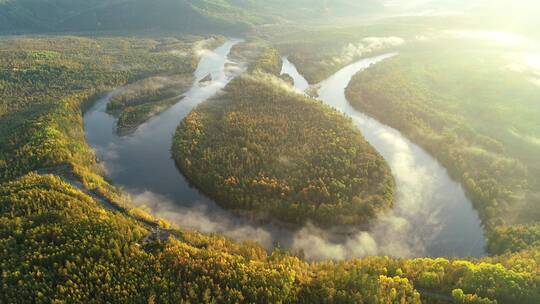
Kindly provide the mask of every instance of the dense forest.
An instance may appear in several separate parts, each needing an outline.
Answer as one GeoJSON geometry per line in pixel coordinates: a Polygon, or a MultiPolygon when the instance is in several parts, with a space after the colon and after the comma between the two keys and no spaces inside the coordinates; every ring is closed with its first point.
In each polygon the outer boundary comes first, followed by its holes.
{"type": "Polygon", "coordinates": [[[445,259],[393,259],[385,257],[375,257],[343,262],[307,263],[280,250],[269,254],[254,243],[235,243],[218,236],[207,236],[184,230],[161,228],[142,223],[124,214],[106,209],[97,201],[56,176],[31,173],[21,178],[0,185],[0,243],[2,259],[2,271],[0,301],[10,303],[90,302],[159,302],[170,303],[182,301],[199,302],[258,302],[311,303],[324,301],[328,303],[420,303],[420,295],[414,288],[421,290],[427,303],[435,303],[439,297],[431,298],[435,295],[444,295],[458,303],[496,303],[485,298],[497,299],[502,303],[536,303],[539,298],[537,268],[538,254],[530,251],[478,261],[453,261],[445,259]]]}
{"type": "MultiPolygon", "coordinates": [[[[93,152],[86,145],[82,128],[81,110],[89,104],[85,102],[94,100],[102,93],[120,85],[151,75],[171,75],[193,73],[196,62],[193,51],[184,55],[167,51],[157,52],[158,45],[169,42],[150,39],[110,38],[95,39],[75,37],[39,38],[5,38],[0,41],[1,60],[0,81],[0,117],[2,121],[0,128],[0,180],[7,180],[38,168],[51,167],[70,162],[80,168],[94,164],[93,152]]],[[[181,42],[186,45],[194,45],[202,38],[191,38],[181,42]]]]}
{"type": "Polygon", "coordinates": [[[184,174],[203,191],[213,197],[221,204],[229,209],[252,211],[291,223],[302,224],[308,220],[323,226],[366,223],[380,211],[392,206],[394,182],[388,166],[384,160],[345,117],[316,101],[295,93],[274,75],[279,73],[281,60],[276,52],[268,47],[252,67],[253,72],[234,80],[227,86],[224,94],[192,111],[177,129],[172,150],[176,161],[184,174]]]}
{"type": "MultiPolygon", "coordinates": [[[[398,128],[433,154],[463,182],[487,226],[490,256],[479,258],[413,258],[371,257],[341,261],[309,262],[278,247],[269,252],[254,242],[235,242],[217,234],[208,235],[182,229],[133,206],[130,197],[107,180],[107,174],[84,139],[82,113],[107,91],[154,78],[193,74],[204,37],[147,37],[12,36],[0,38],[0,303],[389,303],[516,303],[535,304],[540,302],[540,233],[537,204],[538,182],[538,106],[529,96],[538,96],[538,87],[524,80],[522,73],[494,68],[494,55],[442,45],[422,53],[424,65],[410,49],[400,47],[400,55],[356,76],[347,94],[355,106],[398,128]],[[481,84],[487,84],[493,91],[487,92],[481,84]],[[406,119],[399,113],[406,106],[406,119]],[[441,60],[436,59],[434,50],[440,53],[441,60]]],[[[199,32],[217,28],[219,32],[243,31],[255,24],[280,21],[305,10],[292,9],[314,1],[190,1],[189,10],[172,24],[163,25],[159,19],[139,18],[142,11],[155,18],[150,8],[161,7],[163,16],[177,15],[174,10],[189,1],[130,1],[0,0],[0,30],[9,32],[77,30],[92,29],[103,23],[102,31],[126,27],[175,30],[190,22],[202,22],[205,26],[189,28],[199,32]],[[273,18],[249,13],[252,9],[272,15],[285,10],[290,12],[273,18]],[[116,18],[121,10],[134,12],[131,16],[116,18]]],[[[337,162],[344,171],[355,169],[347,162],[359,147],[352,144],[363,137],[350,130],[343,116],[291,91],[284,82],[263,73],[279,73],[279,54],[258,42],[261,50],[250,55],[245,44],[238,45],[235,59],[246,62],[250,74],[233,81],[224,94],[195,111],[216,110],[208,115],[234,113],[218,105],[243,103],[247,109],[236,108],[238,114],[258,110],[271,131],[264,130],[248,116],[227,115],[229,124],[239,123],[237,133],[249,127],[260,132],[228,135],[264,136],[277,144],[266,150],[254,140],[244,147],[231,146],[256,160],[258,153],[284,147],[298,155],[299,151],[281,146],[281,138],[300,135],[286,132],[279,122],[286,122],[291,130],[310,122],[302,117],[291,120],[293,107],[317,118],[319,123],[343,136],[338,143],[332,137],[318,145],[334,153],[325,155],[302,155],[301,160],[316,156],[322,161],[337,162]],[[275,113],[263,112],[271,100],[275,113]]],[[[301,65],[319,64],[345,47],[348,34],[357,41],[375,36],[408,38],[401,19],[393,32],[328,29],[318,35],[314,27],[309,32],[280,30],[279,35],[269,35],[270,26],[256,32],[274,42],[284,54],[292,55],[299,45],[314,56],[301,65]],[[314,52],[335,34],[341,37],[338,46],[319,57],[314,52]],[[286,39],[293,44],[286,52],[286,39]]],[[[139,109],[125,118],[128,124],[141,122],[150,109],[139,109]]],[[[293,157],[276,152],[268,156],[283,168],[293,157]]],[[[344,60],[321,73],[309,66],[313,75],[327,75],[343,66],[344,60]]],[[[325,139],[329,135],[316,126],[302,129],[325,139]]],[[[258,189],[273,189],[274,181],[262,178],[258,189]]],[[[364,1],[339,0],[345,10],[352,5],[363,5],[364,1]]],[[[320,5],[306,10],[321,17],[320,5]]],[[[148,90],[143,100],[152,100],[156,91],[148,90]]],[[[345,193],[340,184],[336,193],[345,193]]],[[[138,100],[133,95],[123,101],[138,100]]],[[[344,188],[354,181],[344,180],[344,188]]]]}
{"type": "Polygon", "coordinates": [[[536,140],[540,133],[540,107],[538,103],[540,88],[531,81],[529,73],[509,69],[501,69],[501,65],[512,66],[503,52],[486,51],[477,44],[464,46],[462,41],[443,42],[439,41],[421,43],[384,62],[356,75],[347,90],[347,96],[353,106],[396,128],[438,158],[455,178],[461,181],[474,203],[488,231],[489,249],[495,253],[504,252],[510,248],[524,248],[524,244],[538,244],[540,237],[537,224],[540,219],[538,205],[540,201],[540,147],[536,140]]]}

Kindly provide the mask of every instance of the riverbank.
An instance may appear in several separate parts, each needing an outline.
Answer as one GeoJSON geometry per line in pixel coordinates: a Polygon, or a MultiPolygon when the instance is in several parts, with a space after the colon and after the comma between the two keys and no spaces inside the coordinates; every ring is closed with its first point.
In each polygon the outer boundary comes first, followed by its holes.
{"type": "MultiPolygon", "coordinates": [[[[453,178],[460,181],[480,215],[489,238],[494,240],[501,238],[496,233],[510,230],[504,226],[533,224],[526,239],[533,243],[540,237],[533,232],[538,229],[533,226],[540,218],[540,214],[537,207],[539,186],[537,177],[540,172],[539,146],[527,139],[540,130],[534,121],[540,115],[535,96],[540,96],[540,89],[531,82],[528,74],[501,68],[512,64],[507,56],[505,49],[495,53],[493,49],[486,51],[470,46],[471,42],[466,46],[447,48],[440,41],[440,50],[432,53],[433,45],[426,42],[427,47],[411,50],[355,76],[347,90],[347,95],[355,109],[361,110],[400,130],[406,136],[423,147],[446,167],[453,178]],[[473,58],[483,57],[481,63],[473,58]],[[430,49],[429,53],[418,49],[430,49]]],[[[513,243],[521,243],[518,238],[504,245],[499,242],[490,243],[490,248],[498,253],[511,249],[513,243]]],[[[521,226],[522,231],[528,230],[521,226]]]]}
{"type": "MultiPolygon", "coordinates": [[[[374,222],[368,232],[374,236],[375,242],[381,246],[383,251],[400,252],[405,255],[423,254],[427,253],[435,255],[475,255],[480,256],[485,254],[485,240],[481,223],[475,210],[458,183],[454,182],[440,164],[419,147],[402,136],[398,131],[380,123],[351,107],[345,95],[345,89],[354,75],[372,66],[388,60],[397,54],[387,54],[358,61],[339,71],[331,77],[315,86],[320,100],[351,117],[355,125],[365,137],[389,163],[396,182],[396,190],[394,208],[382,220],[374,222]],[[387,242],[391,245],[385,249],[387,242]]],[[[307,83],[290,62],[284,71],[294,75],[296,85],[307,83]]]]}

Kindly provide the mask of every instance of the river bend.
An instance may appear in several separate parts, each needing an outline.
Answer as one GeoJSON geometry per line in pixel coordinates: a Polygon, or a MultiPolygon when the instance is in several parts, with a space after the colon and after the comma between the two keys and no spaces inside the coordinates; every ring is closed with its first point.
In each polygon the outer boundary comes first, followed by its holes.
{"type": "MultiPolygon", "coordinates": [[[[397,183],[396,201],[392,210],[380,216],[368,231],[350,226],[345,235],[341,229],[323,231],[310,225],[293,229],[270,223],[260,225],[248,222],[223,209],[190,185],[185,178],[177,169],[171,157],[172,138],[176,128],[183,118],[195,107],[218,93],[231,80],[242,72],[242,63],[232,62],[227,56],[238,40],[229,40],[222,47],[204,53],[195,72],[196,81],[188,92],[172,107],[150,120],[128,136],[118,136],[115,131],[116,119],[106,112],[106,106],[110,99],[111,93],[98,101],[84,116],[86,138],[107,170],[108,177],[132,196],[135,204],[144,205],[156,215],[167,219],[181,226],[209,233],[221,233],[238,240],[256,240],[268,248],[279,245],[304,254],[307,259],[342,259],[372,255],[413,256],[478,256],[484,254],[484,239],[479,219],[459,184],[450,179],[445,169],[434,159],[420,148],[403,137],[400,133],[353,109],[346,101],[344,91],[354,74],[390,56],[386,55],[361,60],[348,66],[320,84],[320,99],[325,103],[342,111],[350,116],[369,142],[378,150],[389,163],[397,183]],[[202,84],[198,82],[208,74],[212,74],[212,82],[202,84]]],[[[283,71],[293,76],[298,89],[303,92],[309,85],[292,64],[284,58],[283,71]]]]}

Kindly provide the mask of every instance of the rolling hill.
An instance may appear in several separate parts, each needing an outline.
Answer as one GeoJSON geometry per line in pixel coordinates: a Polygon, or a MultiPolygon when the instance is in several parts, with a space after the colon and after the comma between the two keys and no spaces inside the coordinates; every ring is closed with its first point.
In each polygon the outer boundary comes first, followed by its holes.
{"type": "Polygon", "coordinates": [[[257,0],[95,0],[85,1],[49,0],[45,1],[33,0],[0,0],[0,32],[22,33],[33,32],[59,32],[112,31],[157,31],[204,32],[235,33],[245,32],[255,25],[310,19],[318,21],[332,17],[373,12],[383,7],[374,0],[355,1],[349,0],[317,1],[297,0],[292,1],[276,0],[267,1],[257,0]]]}

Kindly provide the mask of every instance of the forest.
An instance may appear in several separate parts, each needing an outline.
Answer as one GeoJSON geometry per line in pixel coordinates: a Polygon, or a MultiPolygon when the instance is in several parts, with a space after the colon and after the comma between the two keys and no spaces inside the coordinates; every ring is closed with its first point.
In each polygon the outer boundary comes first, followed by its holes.
{"type": "MultiPolygon", "coordinates": [[[[530,80],[534,72],[516,67],[511,50],[502,57],[477,46],[457,47],[460,43],[422,40],[443,27],[473,25],[464,17],[397,17],[371,25],[338,26],[318,23],[344,17],[353,10],[378,10],[380,2],[340,0],[329,10],[325,1],[131,0],[126,1],[0,0],[0,32],[27,34],[0,38],[0,303],[348,303],[391,304],[400,303],[469,304],[540,303],[539,148],[539,86],[530,80]],[[83,115],[103,94],[138,87],[128,95],[117,95],[120,124],[131,129],[174,102],[166,98],[184,91],[186,87],[138,90],[157,79],[191,79],[201,51],[215,47],[214,33],[247,33],[246,41],[234,47],[230,59],[247,66],[247,73],[232,81],[221,95],[200,106],[178,127],[172,152],[183,171],[206,191],[217,185],[215,197],[227,197],[246,208],[275,212],[276,217],[317,221],[322,225],[362,221],[383,213],[391,206],[394,187],[387,164],[342,114],[293,91],[289,82],[280,80],[281,55],[288,55],[310,82],[315,84],[356,59],[397,50],[400,54],[356,75],[346,93],[353,106],[400,130],[439,160],[465,188],[485,224],[488,256],[472,258],[371,256],[346,260],[310,261],[279,246],[269,251],[254,241],[236,242],[217,233],[207,234],[182,228],[134,205],[133,198],[112,181],[85,139],[83,115]],[[372,37],[393,37],[381,48],[371,49],[372,37]],[[317,21],[309,25],[292,24],[291,20],[306,16],[317,21]],[[206,177],[183,166],[211,171],[206,177]],[[179,35],[183,32],[198,33],[205,36],[179,35]],[[34,36],[35,32],[59,34],[34,36]],[[310,213],[314,202],[320,210],[310,213]]],[[[538,18],[525,20],[535,25],[538,18]]]]}
{"type": "Polygon", "coordinates": [[[277,249],[270,254],[252,242],[236,243],[217,235],[210,236],[174,228],[154,228],[121,213],[105,209],[99,202],[74,187],[58,176],[31,174],[0,185],[0,245],[2,254],[1,301],[11,303],[105,302],[109,301],[124,302],[251,302],[311,303],[324,301],[328,303],[405,303],[436,302],[427,291],[454,297],[456,303],[497,303],[493,299],[506,303],[537,303],[539,298],[537,269],[538,253],[526,250],[519,253],[473,261],[439,259],[396,259],[385,257],[376,257],[340,262],[308,263],[277,249]],[[144,237],[159,231],[168,231],[166,239],[144,237]]]}
{"type": "Polygon", "coordinates": [[[523,248],[523,242],[536,245],[540,239],[538,231],[540,192],[540,147],[534,139],[540,132],[540,109],[537,98],[540,93],[540,88],[531,81],[529,72],[510,69],[512,63],[508,54],[504,52],[493,52],[494,45],[488,44],[490,51],[482,43],[472,44],[457,40],[444,42],[439,40],[411,46],[397,56],[356,75],[347,89],[347,96],[353,106],[400,130],[408,137],[419,144],[443,163],[454,178],[461,181],[476,207],[486,228],[490,250],[494,253],[501,253],[513,248],[523,248]],[[501,69],[506,63],[507,69],[501,69]]]}
{"type": "Polygon", "coordinates": [[[429,17],[400,17],[386,18],[362,25],[353,24],[340,26],[330,25],[308,26],[301,24],[268,27],[261,30],[263,35],[283,54],[287,55],[289,60],[294,63],[300,74],[304,76],[309,83],[314,85],[326,79],[342,68],[362,58],[373,56],[383,53],[396,52],[405,47],[408,42],[420,36],[432,34],[453,24],[461,24],[467,21],[451,16],[442,16],[435,20],[429,17]]]}
{"type": "Polygon", "coordinates": [[[279,56],[270,56],[276,52],[267,48],[252,67],[252,72],[234,80],[226,87],[224,94],[200,106],[186,117],[176,132],[172,150],[176,161],[182,171],[191,181],[225,207],[235,210],[256,211],[258,215],[266,215],[288,223],[301,224],[310,221],[322,226],[366,223],[380,212],[392,206],[394,183],[389,167],[375,149],[370,146],[347,118],[316,101],[295,93],[275,76],[279,71],[279,56]]]}
{"type": "MultiPolygon", "coordinates": [[[[39,168],[52,167],[67,163],[71,163],[81,168],[93,165],[94,161],[93,153],[86,144],[82,127],[82,118],[81,113],[92,101],[113,88],[152,75],[171,75],[188,73],[194,70],[193,52],[185,58],[179,58],[174,52],[153,52],[162,42],[151,39],[109,38],[96,39],[66,36],[36,39],[28,38],[3,38],[0,42],[1,59],[0,84],[0,117],[2,121],[0,129],[0,181],[8,180],[39,168]]],[[[183,44],[193,45],[202,38],[184,40],[183,44]]]]}

